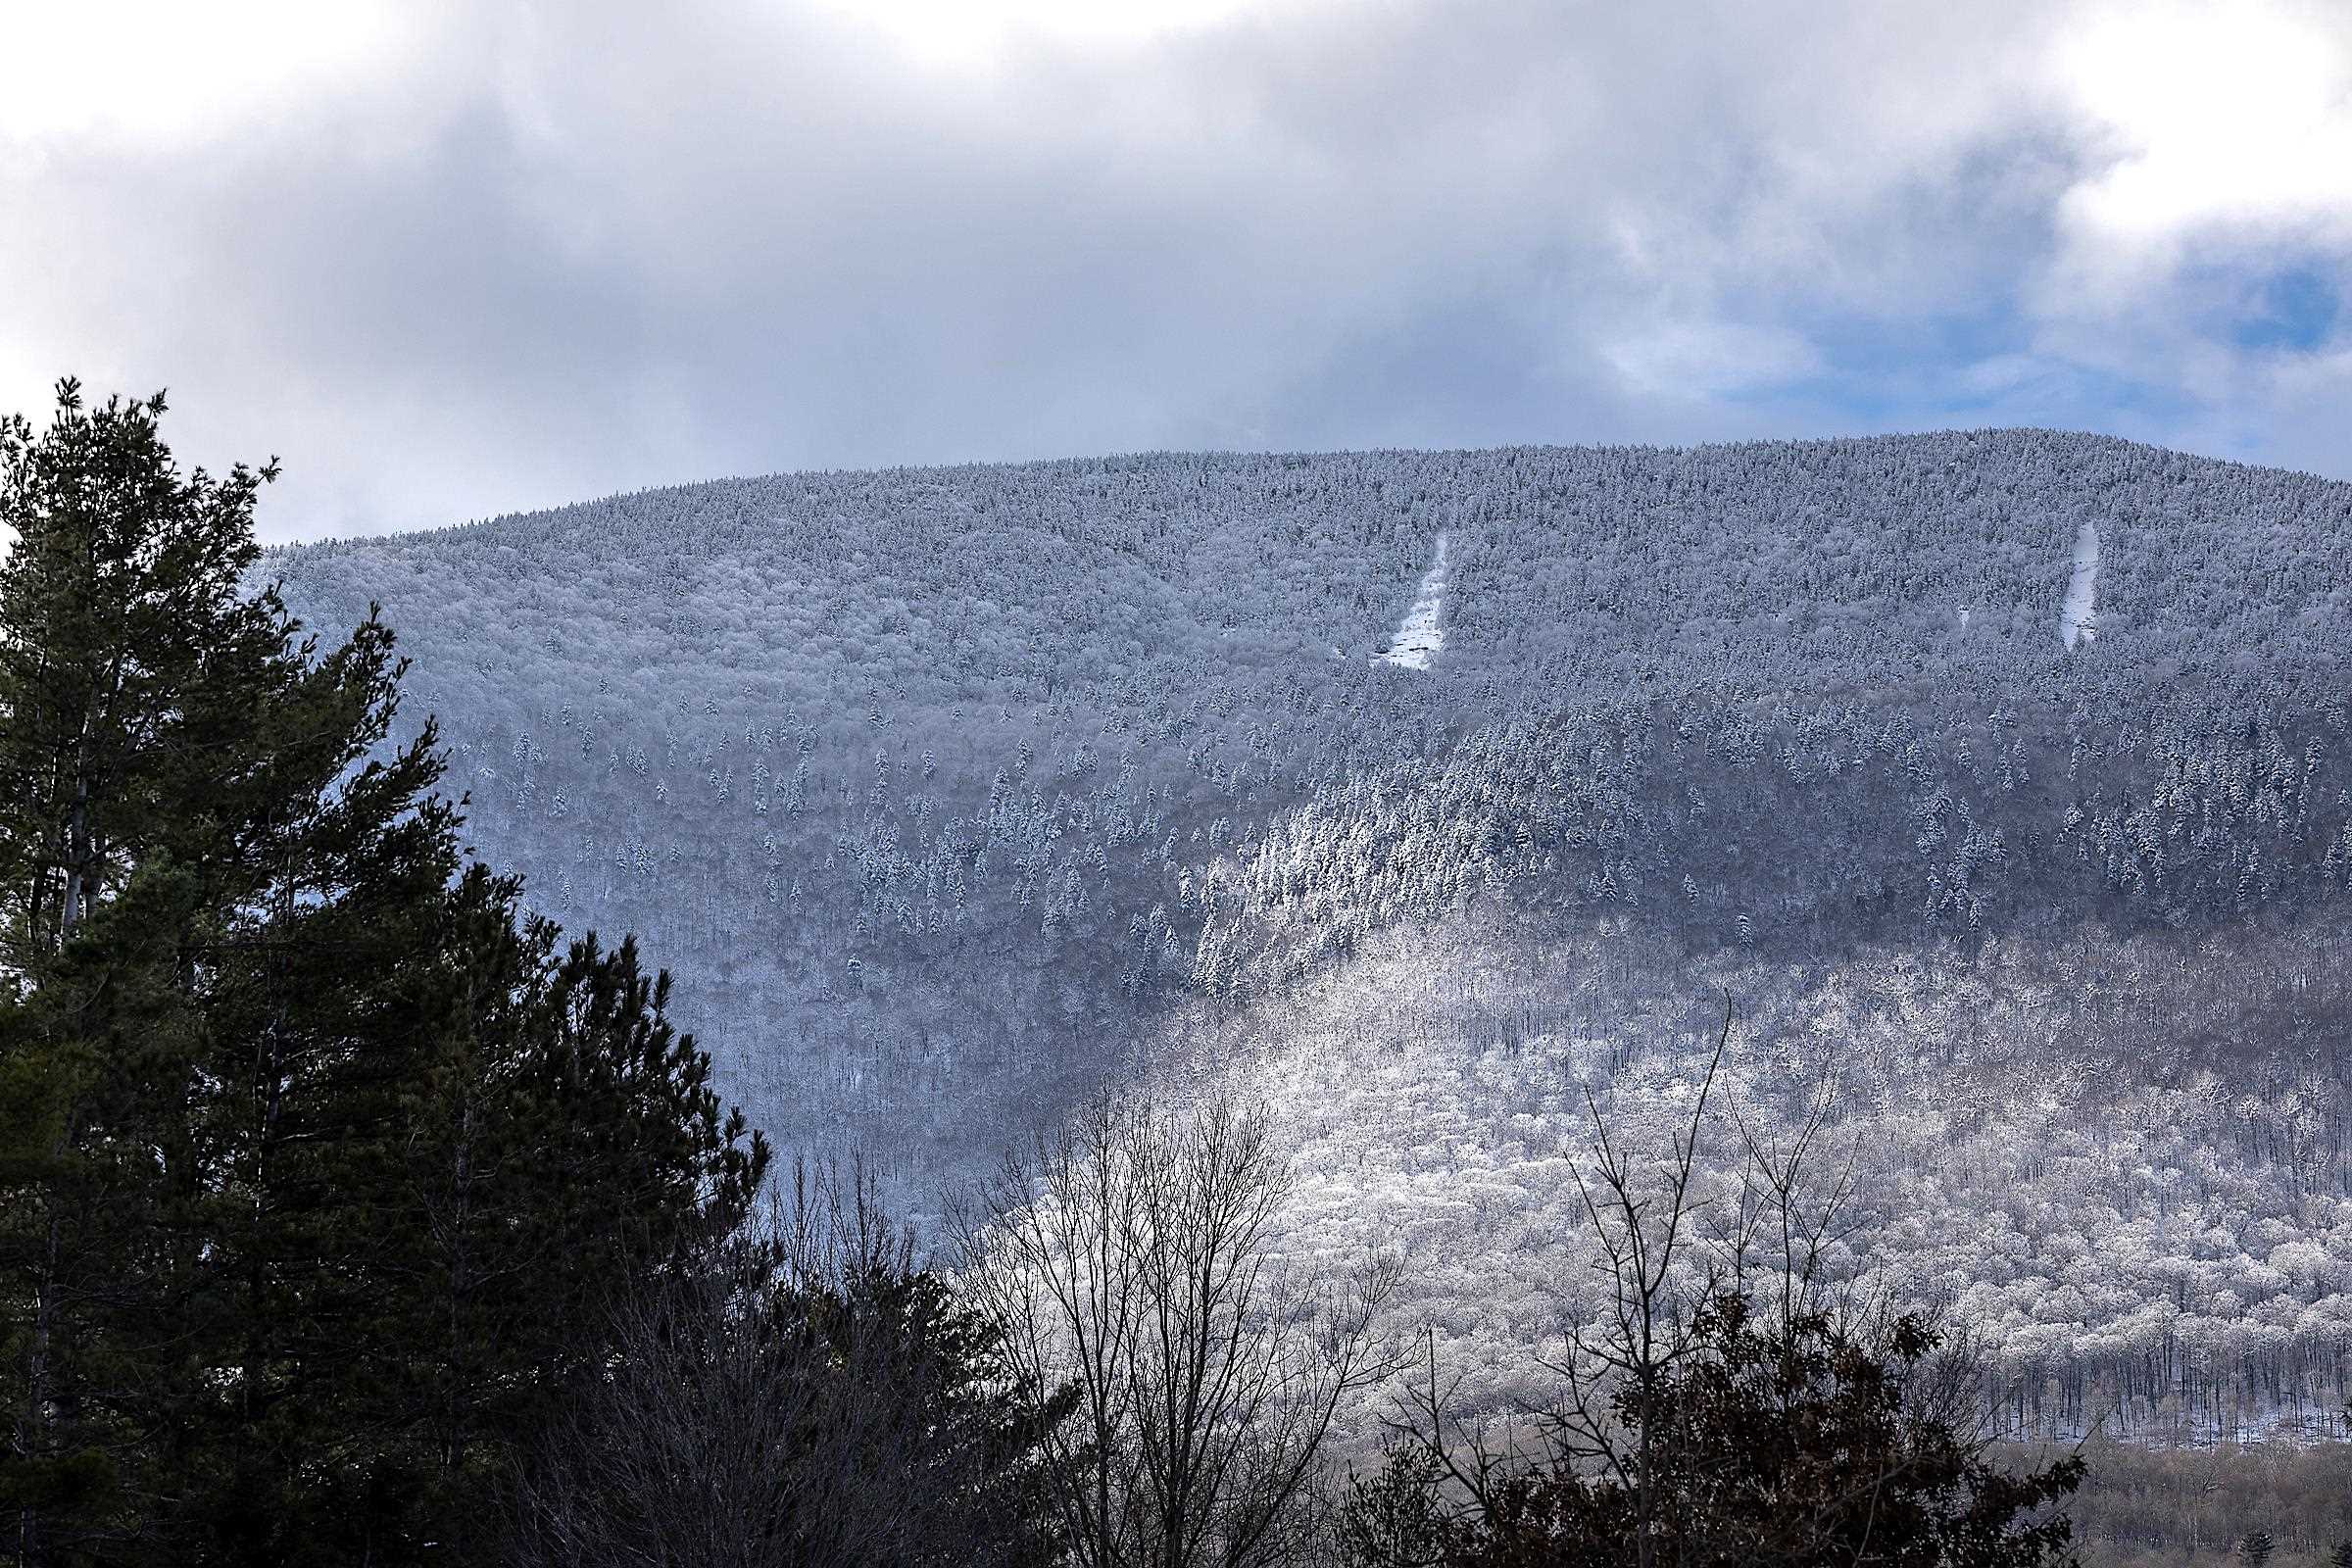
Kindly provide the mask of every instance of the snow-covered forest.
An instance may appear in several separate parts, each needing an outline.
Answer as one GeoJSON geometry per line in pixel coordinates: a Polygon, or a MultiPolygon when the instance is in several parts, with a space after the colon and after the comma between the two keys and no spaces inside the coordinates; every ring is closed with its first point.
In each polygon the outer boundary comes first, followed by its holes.
{"type": "Polygon", "coordinates": [[[1287,457],[1158,454],[1092,462],[735,479],[403,537],[302,547],[264,560],[298,614],[331,633],[380,602],[410,657],[404,721],[439,718],[478,849],[528,875],[527,902],[574,930],[636,931],[752,1116],[785,1147],[861,1146],[911,1192],[964,1170],[1104,1076],[1215,1044],[1286,1099],[1326,1224],[1456,1230],[1415,1306],[1464,1342],[1544,1329],[1511,1319],[1511,1288],[1568,1227],[1560,1153],[1591,1087],[1631,1126],[1664,1113],[1717,994],[1735,1004],[1734,1085],[1757,1116],[1829,1100],[1855,1149],[1853,1270],[1946,1306],[1997,1348],[1995,1398],[2022,1428],[2063,1432],[2103,1399],[2144,1430],[2341,1408],[2352,1342],[2352,1129],[2347,1126],[2342,963],[2352,873],[2352,486],[2079,435],[2003,430],[1835,442],[1287,457]]]}
{"type": "Polygon", "coordinates": [[[1597,1317],[1608,1290],[1576,1184],[1589,1170],[1594,1106],[1614,1139],[1655,1155],[1690,1118],[1726,994],[1739,1000],[1735,1045],[1704,1126],[1701,1246],[1687,1260],[1694,1283],[1754,1203],[1746,1140],[1787,1152],[1809,1122],[1822,1123],[1800,1183],[1807,1213],[1831,1227],[1821,1262],[1840,1292],[1936,1308],[1982,1349],[1983,1396],[2002,1431],[2072,1440],[2099,1424],[2110,1437],[2191,1445],[2223,1439],[2352,1437],[2352,1143],[2338,1035],[2347,1005],[2340,927],[2269,944],[2165,935],[1858,947],[1835,958],[1777,961],[1731,950],[1683,957],[1620,921],[1534,944],[1500,911],[1385,935],[1298,990],[1236,1009],[1197,1009],[1167,1027],[1169,1083],[1237,1079],[1283,1107],[1304,1186],[1299,1250],[1320,1255],[1390,1245],[1422,1261],[1392,1309],[1409,1333],[1428,1328],[1475,1405],[1543,1404],[1545,1373],[1523,1353],[1597,1317]]]}

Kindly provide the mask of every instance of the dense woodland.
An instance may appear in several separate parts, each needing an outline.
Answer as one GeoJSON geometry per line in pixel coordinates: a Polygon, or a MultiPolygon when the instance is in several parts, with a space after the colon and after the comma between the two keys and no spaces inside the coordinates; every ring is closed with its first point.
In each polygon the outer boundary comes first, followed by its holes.
{"type": "MultiPolygon", "coordinates": [[[[2084,1484],[2069,1501],[2077,1547],[2086,1568],[2165,1568],[2224,1560],[2252,1561],[2267,1542],[2271,1568],[2338,1568],[2352,1560],[2352,1446],[2332,1444],[2310,1447],[2279,1444],[2174,1449],[2099,1441],[2085,1447],[2088,1468],[2084,1484]]],[[[2072,1446],[2030,1448],[2017,1455],[2022,1463],[2072,1452],[2072,1446]]]]}
{"type": "MultiPolygon", "coordinates": [[[[259,554],[250,517],[270,470],[180,474],[146,404],[86,406],[69,384],[50,431],[10,424],[0,626],[8,997],[0,1000],[0,1491],[21,1563],[382,1561],[1128,1563],[2064,1562],[2076,1452],[1984,1448],[1975,1434],[2146,1446],[2340,1440],[2352,1360],[2352,1153],[2342,1044],[2352,806],[2337,594],[2352,487],[2040,431],[1704,449],[1209,457],[733,481],[405,538],[259,554]],[[1445,537],[1444,649],[1422,669],[1379,660],[1445,537]]],[[[2336,1544],[2318,1506],[2257,1525],[2307,1559],[2336,1544]]],[[[2088,1543],[2162,1557],[2178,1534],[2116,1525],[2088,1543]]]]}
{"type": "MultiPolygon", "coordinates": [[[[2003,1346],[2012,1422],[2042,1431],[2113,1418],[2183,1433],[2341,1407],[2352,1260],[2341,896],[2352,883],[2352,744],[2345,706],[2352,486],[2078,435],[2001,430],[1854,441],[1310,457],[1153,455],[1098,462],[728,480],[397,539],[304,547],[262,564],[310,613],[346,618],[380,598],[409,631],[412,706],[442,717],[477,845],[531,873],[532,903],[571,924],[638,928],[693,982],[692,1016],[753,1118],[793,1148],[862,1143],[916,1196],[1126,1062],[1218,1031],[1264,1056],[1337,1032],[1299,994],[1396,1007],[1450,1054],[1422,1068],[1450,1083],[1509,1042],[1520,1079],[1593,1060],[1673,1079],[1700,998],[1728,987],[1756,1095],[1785,1113],[1830,1088],[1884,1165],[1858,1184],[1886,1267],[2003,1346]],[[1445,532],[1444,651],[1425,671],[1376,661],[1445,532]],[[2065,595],[2086,523],[2098,542],[2090,637],[2064,640],[2065,595]],[[1429,1023],[1421,994],[1478,974],[1511,1018],[1464,1003],[1429,1023]],[[1475,943],[1427,934],[1471,910],[1475,943]]],[[[1436,1081],[1365,1113],[1345,1138],[1387,1163],[1434,1143],[1490,1162],[1546,1158],[1583,1068],[1474,1094],[1457,1134],[1436,1081]]],[[[1351,1037],[1298,1102],[1353,1104],[1372,1024],[1351,1037]]],[[[1361,1228],[1393,1219],[1362,1192],[1335,1199],[1361,1228]]]]}
{"type": "Polygon", "coordinates": [[[415,654],[410,711],[441,718],[479,846],[530,870],[535,906],[575,924],[640,928],[693,974],[729,1081],[768,1122],[869,1127],[954,1159],[970,1145],[968,1116],[998,1118],[1058,1074],[1091,1075],[1125,1024],[1170,988],[1223,994],[1267,988],[1365,930],[1512,882],[1512,897],[1568,914],[1638,917],[1687,946],[1832,952],[1852,941],[2100,925],[2123,932],[2300,916],[2352,879],[2352,781],[2340,690],[2352,488],[2087,437],[1998,431],[1854,442],[1287,458],[1158,455],[1102,462],[723,481],[404,538],[304,547],[262,564],[302,612],[332,624],[383,602],[415,654]],[[1428,672],[1373,662],[1443,529],[1454,540],[1446,653],[1428,672]],[[2074,539],[2086,519],[2102,538],[2094,641],[2069,650],[2057,635],[2074,539]]]}
{"type": "Polygon", "coordinates": [[[1751,1140],[1778,1149],[1819,1125],[1804,1190],[1838,1234],[1819,1266],[1863,1297],[1930,1305],[1973,1340],[1981,1399],[1998,1431],[2070,1440],[2089,1432],[2164,1446],[2262,1439],[2345,1441],[2352,1391],[2352,1206],[2339,1081],[2307,1064],[2261,1079],[2230,1073],[2227,1054],[2253,1029],[2283,1045],[2337,1015],[2341,970],[2322,953],[2284,974],[2243,966],[2239,990],[2215,998],[2205,978],[2232,954],[2151,937],[2126,946],[2010,943],[1980,952],[1899,950],[1797,969],[1740,954],[1668,960],[1638,930],[1589,930],[1560,944],[1528,944],[1503,916],[1471,916],[1388,936],[1313,982],[1243,1009],[1202,1009],[1168,1027],[1169,1081],[1246,1083],[1290,1111],[1283,1126],[1300,1174],[1301,1244],[1310,1249],[1396,1243],[1440,1262],[1411,1276],[1392,1308],[1396,1325],[1431,1330],[1473,1403],[1499,1408],[1543,1397],[1545,1375],[1523,1360],[1595,1310],[1593,1257],[1579,1197],[1592,1106],[1620,1139],[1656,1150],[1688,1114],[1708,1030],[1727,997],[1745,997],[1702,1148],[1709,1225],[1737,1229],[1751,1140]],[[2167,1041],[2180,1054],[2169,1064],[2141,1054],[2167,1041]]]}
{"type": "Polygon", "coordinates": [[[609,1297],[686,1266],[739,1231],[760,1193],[768,1151],[709,1086],[710,1061],[664,1017],[668,981],[641,967],[634,945],[571,940],[518,908],[516,882],[462,858],[432,727],[386,748],[400,672],[389,628],[371,614],[333,644],[307,636],[272,594],[240,591],[256,553],[250,514],[270,469],[181,474],[157,434],[163,402],[86,406],[69,381],[48,430],[0,423],[0,512],[14,536],[0,587],[0,1553],[26,1568],[106,1563],[288,1563],[485,1560],[502,1534],[496,1510],[531,1436],[598,1367],[609,1297]]]}

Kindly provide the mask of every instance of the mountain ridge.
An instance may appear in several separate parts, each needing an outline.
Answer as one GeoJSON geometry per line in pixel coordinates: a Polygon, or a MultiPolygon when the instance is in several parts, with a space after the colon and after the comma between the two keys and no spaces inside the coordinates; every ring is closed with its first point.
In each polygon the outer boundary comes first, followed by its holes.
{"type": "Polygon", "coordinates": [[[1631,453],[1678,456],[1712,450],[1774,449],[1902,442],[1927,437],[2044,437],[2091,443],[2248,472],[2338,484],[2351,483],[2293,466],[2213,456],[2088,428],[2022,424],[1978,426],[1941,426],[1917,430],[1819,436],[1754,437],[1689,443],[1601,442],[1522,443],[1458,447],[1369,446],[1305,449],[1152,447],[1060,456],[763,470],[616,490],[581,499],[422,527],[284,541],[266,547],[266,560],[314,548],[441,536],[627,500],[695,491],[717,486],[862,475],[943,477],[992,470],[1077,467],[1181,459],[1288,459],[1312,461],[1384,456],[1473,457],[1504,453],[1631,453]]]}

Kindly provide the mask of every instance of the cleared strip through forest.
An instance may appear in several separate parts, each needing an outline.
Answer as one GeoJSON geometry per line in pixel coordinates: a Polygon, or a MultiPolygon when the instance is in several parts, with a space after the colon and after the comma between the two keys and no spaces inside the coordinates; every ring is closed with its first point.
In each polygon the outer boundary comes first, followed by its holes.
{"type": "Polygon", "coordinates": [[[2096,579],[2099,561],[2099,542],[2095,524],[2086,518],[2081,525],[2075,541],[2071,577],[2062,612],[2060,634],[2062,643],[2071,650],[2082,642],[2095,640],[2095,605],[2096,579]]]}
{"type": "Polygon", "coordinates": [[[1415,669],[1427,669],[1435,656],[1443,651],[1445,635],[1438,619],[1446,587],[1448,545],[1448,534],[1442,530],[1436,537],[1434,559],[1421,583],[1417,597],[1386,650],[1374,657],[1376,661],[1415,669]]]}

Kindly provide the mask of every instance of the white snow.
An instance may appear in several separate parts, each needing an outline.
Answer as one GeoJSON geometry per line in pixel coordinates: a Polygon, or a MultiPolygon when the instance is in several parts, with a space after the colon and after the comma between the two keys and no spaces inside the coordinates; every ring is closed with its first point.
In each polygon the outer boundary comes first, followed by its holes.
{"type": "Polygon", "coordinates": [[[1417,597],[1386,650],[1374,656],[1374,661],[1415,669],[1428,669],[1433,659],[1443,651],[1445,636],[1439,615],[1446,581],[1448,535],[1442,530],[1436,537],[1434,559],[1421,583],[1417,597]]]}
{"type": "Polygon", "coordinates": [[[2094,524],[2088,518],[2082,523],[2075,542],[2071,577],[2062,612],[2060,634],[2062,643],[2071,650],[2083,642],[2095,641],[2095,605],[2096,577],[2099,559],[2099,542],[2094,524]]]}

